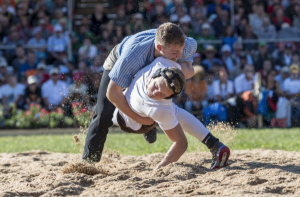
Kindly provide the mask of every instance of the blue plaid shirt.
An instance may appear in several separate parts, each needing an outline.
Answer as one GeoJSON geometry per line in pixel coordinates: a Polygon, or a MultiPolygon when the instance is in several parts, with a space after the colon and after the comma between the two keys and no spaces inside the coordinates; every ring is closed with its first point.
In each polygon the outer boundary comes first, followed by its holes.
{"type": "MultiPolygon", "coordinates": [[[[121,43],[117,52],[117,60],[114,66],[109,74],[110,79],[114,81],[118,85],[125,88],[129,86],[133,78],[139,70],[150,64],[154,59],[154,51],[155,45],[154,41],[155,39],[156,29],[153,29],[145,31],[129,36],[125,37],[121,43]]],[[[193,56],[196,50],[197,46],[197,42],[192,38],[186,36],[185,46],[181,58],[177,61],[178,63],[188,61],[193,62],[193,56]]]]}

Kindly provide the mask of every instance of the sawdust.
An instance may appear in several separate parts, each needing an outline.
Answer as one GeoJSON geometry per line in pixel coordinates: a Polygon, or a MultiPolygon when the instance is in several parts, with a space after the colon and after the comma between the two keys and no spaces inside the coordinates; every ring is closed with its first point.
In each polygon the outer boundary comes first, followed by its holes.
{"type": "Polygon", "coordinates": [[[229,167],[214,171],[209,170],[211,156],[209,152],[186,153],[178,162],[154,172],[153,170],[163,157],[161,153],[143,156],[124,156],[112,151],[106,151],[101,161],[94,166],[78,163],[82,155],[78,154],[53,153],[42,151],[33,151],[20,153],[0,154],[0,196],[73,196],[77,195],[84,196],[138,196],[142,195],[151,196],[197,196],[201,195],[226,196],[276,196],[281,195],[300,196],[300,152],[277,151],[257,149],[258,150],[232,151],[229,167]]]}

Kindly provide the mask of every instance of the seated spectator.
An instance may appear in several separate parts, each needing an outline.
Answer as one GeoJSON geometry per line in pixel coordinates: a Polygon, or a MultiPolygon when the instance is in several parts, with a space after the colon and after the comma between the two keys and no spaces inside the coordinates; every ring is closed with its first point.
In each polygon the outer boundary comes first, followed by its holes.
{"type": "Polygon", "coordinates": [[[24,93],[25,87],[23,84],[17,83],[17,80],[15,76],[14,75],[10,75],[9,77],[8,75],[8,84],[2,86],[1,89],[2,99],[2,103],[4,107],[4,116],[6,117],[10,117],[12,108],[14,106],[18,108],[22,108],[23,106],[23,102],[22,104],[24,93]]]}
{"type": "Polygon", "coordinates": [[[195,73],[191,80],[186,83],[185,91],[185,95],[186,95],[188,100],[185,103],[184,109],[188,111],[188,112],[193,113],[193,111],[199,111],[201,108],[202,101],[205,99],[206,95],[206,84],[205,80],[204,82],[205,72],[204,68],[198,65],[195,65],[194,67],[195,73]]]}
{"type": "Polygon", "coordinates": [[[247,64],[244,69],[244,73],[235,78],[234,83],[235,88],[235,92],[237,95],[241,95],[245,92],[253,89],[254,87],[254,69],[253,65],[247,64]]]}
{"type": "MultiPolygon", "coordinates": [[[[120,5],[118,8],[117,13],[117,18],[115,20],[115,25],[122,26],[123,28],[129,23],[130,19],[129,20],[128,16],[126,16],[125,6],[124,5],[120,5]]],[[[94,34],[97,35],[101,35],[101,30],[100,28],[100,32],[96,34],[96,32],[95,32],[91,29],[94,34]]]]}
{"type": "Polygon", "coordinates": [[[202,0],[196,0],[195,3],[195,5],[190,8],[190,13],[192,18],[197,17],[195,16],[199,13],[202,18],[206,18],[207,16],[207,11],[208,13],[207,7],[204,3],[204,1],[202,0]]]}
{"type": "Polygon", "coordinates": [[[170,21],[174,23],[178,23],[180,20],[181,19],[187,20],[191,21],[191,17],[187,14],[186,9],[181,6],[177,6],[179,7],[176,7],[176,11],[170,15],[170,21]]]}
{"type": "Polygon", "coordinates": [[[40,62],[37,66],[37,75],[36,75],[38,79],[39,84],[41,85],[50,79],[50,77],[46,70],[46,66],[44,62],[40,62]]]}
{"type": "Polygon", "coordinates": [[[40,19],[38,23],[39,25],[37,26],[41,28],[42,36],[43,39],[48,40],[48,39],[51,35],[53,30],[53,26],[49,24],[48,25],[46,19],[42,18],[44,19],[40,19]]]}
{"type": "Polygon", "coordinates": [[[139,32],[147,30],[149,28],[146,22],[144,22],[143,17],[144,16],[140,13],[136,13],[133,18],[133,20],[131,24],[130,25],[131,32],[134,34],[139,32]]]}
{"type": "Polygon", "coordinates": [[[179,24],[181,27],[186,36],[190,37],[194,37],[193,38],[195,37],[194,34],[194,33],[191,28],[191,19],[189,18],[184,17],[179,20],[179,24]]]}
{"type": "Polygon", "coordinates": [[[231,72],[234,67],[234,62],[231,56],[231,49],[229,45],[228,44],[224,44],[226,45],[223,45],[221,49],[222,55],[222,57],[221,57],[225,65],[228,72],[231,72]]]}
{"type": "Polygon", "coordinates": [[[283,89],[285,96],[290,102],[292,106],[292,121],[293,125],[298,126],[300,126],[300,87],[299,70],[299,66],[297,65],[291,65],[290,70],[290,74],[291,72],[290,78],[285,79],[284,84],[284,89],[283,89]]]}
{"type": "Polygon", "coordinates": [[[290,5],[285,9],[285,16],[289,18],[291,22],[292,21],[293,21],[295,16],[297,15],[300,10],[299,7],[299,1],[295,0],[288,0],[290,1],[290,5]]]}
{"type": "MultiPolygon", "coordinates": [[[[292,27],[287,23],[283,23],[281,28],[277,33],[276,38],[281,39],[289,39],[287,40],[299,39],[299,30],[297,28],[293,27],[292,27]]],[[[277,47],[279,51],[283,51],[285,46],[286,42],[281,42],[277,43],[278,47],[277,47]]],[[[292,45],[292,49],[295,50],[296,50],[296,47],[294,43],[289,43],[292,45]]]]}
{"type": "Polygon", "coordinates": [[[262,80],[262,92],[266,91],[270,92],[269,93],[266,100],[267,102],[267,111],[266,115],[263,116],[264,120],[267,125],[270,125],[271,121],[276,118],[277,104],[278,101],[280,96],[283,96],[283,93],[280,87],[280,86],[279,82],[275,80],[275,79],[277,72],[276,70],[272,69],[270,69],[267,74],[266,78],[262,80]]]}
{"type": "Polygon", "coordinates": [[[221,65],[224,63],[219,59],[215,57],[216,52],[215,48],[211,45],[207,45],[205,49],[205,54],[206,58],[202,61],[202,63],[205,69],[206,70],[212,69],[211,68],[214,62],[216,62],[220,64],[221,65]]]}
{"type": "MultiPolygon", "coordinates": [[[[213,35],[210,34],[210,30],[211,28],[209,24],[207,23],[203,23],[201,27],[202,31],[201,35],[199,35],[196,39],[197,42],[206,41],[212,41],[216,40],[213,35]]],[[[204,49],[204,44],[202,44],[198,43],[197,50],[198,51],[202,53],[203,53],[205,48],[204,49]]],[[[214,44],[213,46],[215,46],[214,44]]]]}
{"type": "Polygon", "coordinates": [[[258,104],[257,106],[257,101],[252,92],[253,91],[246,91],[241,94],[241,97],[243,101],[244,110],[242,111],[244,112],[243,117],[246,123],[249,128],[255,128],[257,125],[257,110],[258,104]]]}
{"type": "Polygon", "coordinates": [[[196,65],[200,65],[202,61],[202,58],[200,53],[199,52],[195,52],[193,56],[193,63],[191,64],[196,65]]]}
{"type": "Polygon", "coordinates": [[[59,107],[63,107],[61,106],[65,103],[68,96],[68,89],[66,83],[59,80],[59,71],[57,68],[53,68],[50,72],[50,80],[49,80],[42,85],[42,95],[43,101],[48,110],[55,110],[59,107]]]}
{"type": "Polygon", "coordinates": [[[51,55],[54,60],[59,62],[63,63],[67,61],[66,57],[69,39],[63,34],[62,33],[63,29],[62,29],[61,25],[56,25],[54,28],[54,35],[53,35],[48,38],[47,45],[47,50],[51,55]]]}
{"type": "Polygon", "coordinates": [[[265,59],[263,63],[263,67],[262,69],[258,71],[261,75],[261,79],[263,80],[267,80],[267,76],[268,74],[273,68],[272,62],[270,60],[266,59],[266,61],[265,59]]]}
{"type": "Polygon", "coordinates": [[[280,8],[276,10],[276,14],[274,18],[272,20],[273,23],[276,28],[277,31],[280,30],[283,23],[288,23],[291,27],[291,22],[289,18],[285,16],[284,15],[284,10],[281,8],[280,8]]]}
{"type": "Polygon", "coordinates": [[[224,31],[222,40],[223,44],[226,44],[230,46],[232,52],[233,46],[233,42],[234,44],[237,40],[237,39],[234,35],[234,31],[232,27],[231,26],[227,26],[225,29],[225,31],[224,31]]]}
{"type": "Polygon", "coordinates": [[[75,51],[77,53],[79,49],[83,44],[85,38],[89,37],[92,41],[93,45],[94,44],[96,43],[96,39],[94,34],[89,30],[87,26],[83,25],[81,25],[78,27],[78,31],[75,31],[72,40],[73,45],[72,46],[73,51],[75,51]]]}
{"type": "Polygon", "coordinates": [[[8,79],[7,78],[7,63],[5,59],[1,59],[0,62],[0,87],[6,84],[7,84],[8,79]]]}
{"type": "Polygon", "coordinates": [[[278,83],[279,82],[281,89],[282,90],[284,90],[284,83],[285,79],[289,78],[290,76],[290,70],[288,66],[283,66],[285,67],[282,67],[280,72],[279,75],[276,76],[275,79],[278,83]]]}
{"type": "Polygon", "coordinates": [[[92,44],[91,38],[87,37],[84,39],[83,46],[80,47],[78,52],[79,58],[80,60],[91,61],[92,61],[95,56],[96,56],[97,52],[97,48],[96,46],[92,44]]]}
{"type": "Polygon", "coordinates": [[[221,103],[222,102],[232,97],[234,93],[234,91],[233,82],[230,80],[228,80],[228,75],[226,70],[224,69],[220,69],[219,72],[219,80],[215,80],[213,83],[214,95],[216,101],[221,103]]]}
{"type": "Polygon", "coordinates": [[[230,25],[229,16],[229,15],[228,11],[224,10],[222,10],[218,13],[220,14],[217,14],[217,18],[213,21],[212,25],[214,29],[215,33],[215,37],[217,38],[221,37],[223,33],[226,26],[230,25]]]}
{"type": "Polygon", "coordinates": [[[104,71],[103,65],[105,60],[105,59],[104,55],[100,54],[102,55],[96,55],[91,66],[91,71],[94,72],[99,73],[103,71],[104,71]]]}
{"type": "Polygon", "coordinates": [[[292,44],[290,43],[286,43],[285,46],[285,48],[283,52],[279,52],[278,55],[278,56],[275,63],[276,65],[276,67],[279,71],[283,66],[287,65],[291,65],[293,53],[292,48],[292,44]]]}
{"type": "Polygon", "coordinates": [[[62,0],[56,0],[52,2],[51,1],[51,5],[48,10],[50,14],[52,14],[53,15],[55,10],[59,9],[60,10],[62,11],[64,15],[67,15],[68,9],[68,5],[66,1],[62,0]]]}
{"type": "Polygon", "coordinates": [[[260,27],[256,29],[254,29],[255,34],[256,34],[259,39],[275,39],[276,37],[276,29],[274,25],[270,23],[270,19],[268,17],[264,17],[262,20],[262,23],[260,27]]]}
{"type": "MultiPolygon", "coordinates": [[[[21,40],[19,36],[19,33],[15,30],[14,30],[10,32],[10,35],[7,42],[6,41],[6,45],[10,46],[25,45],[25,41],[21,40]]],[[[7,57],[6,55],[6,57],[8,60],[9,62],[16,54],[14,49],[7,49],[6,52],[7,57]]]]}
{"type": "MultiPolygon", "coordinates": [[[[103,11],[103,7],[101,3],[97,4],[91,18],[90,28],[89,28],[93,34],[97,36],[102,34],[101,33],[103,24],[107,23],[108,21],[108,19],[106,15],[103,11]]],[[[123,17],[125,17],[125,11],[124,9],[124,13],[123,17]]]]}
{"type": "Polygon", "coordinates": [[[87,91],[88,87],[85,84],[81,83],[82,78],[82,74],[78,72],[73,74],[73,79],[74,83],[70,85],[69,89],[68,87],[69,96],[68,98],[70,103],[75,102],[85,103],[85,106],[88,101],[87,100],[87,91]]]}
{"type": "Polygon", "coordinates": [[[82,61],[82,60],[78,62],[78,70],[76,70],[82,74],[82,78],[81,82],[84,84],[89,85],[92,83],[92,76],[91,78],[92,73],[91,70],[87,65],[86,61],[82,61]]]}
{"type": "Polygon", "coordinates": [[[249,23],[252,27],[254,32],[256,32],[261,27],[263,23],[263,19],[267,16],[264,10],[264,5],[261,3],[256,3],[258,4],[253,4],[252,7],[253,14],[249,14],[249,23]]]}
{"type": "Polygon", "coordinates": [[[28,85],[25,90],[25,100],[27,105],[27,109],[30,105],[31,104],[36,104],[41,105],[42,99],[41,89],[38,85],[38,78],[36,76],[32,75],[28,77],[27,80],[28,85]]]}
{"type": "MultiPolygon", "coordinates": [[[[242,38],[246,40],[248,39],[249,40],[256,40],[257,38],[257,37],[254,33],[252,29],[251,25],[247,25],[245,28],[245,30],[243,34],[242,33],[242,38]]],[[[243,46],[244,50],[245,50],[249,52],[255,51],[257,48],[257,44],[255,43],[244,43],[244,48],[243,46]]]]}
{"type": "Polygon", "coordinates": [[[240,75],[245,71],[243,71],[245,66],[246,64],[247,66],[247,61],[245,53],[242,53],[239,58],[239,64],[235,64],[234,68],[231,70],[229,79],[231,80],[235,80],[236,77],[240,75]]]}
{"type": "Polygon", "coordinates": [[[213,0],[208,6],[207,11],[209,16],[210,15],[212,14],[216,12],[215,11],[216,6],[221,6],[222,9],[225,10],[229,11],[229,7],[225,4],[220,2],[223,2],[219,0],[213,0]]]}
{"type": "Polygon", "coordinates": [[[159,17],[163,15],[166,15],[165,9],[165,5],[163,1],[159,0],[155,0],[153,4],[151,10],[150,8],[149,14],[145,13],[147,14],[144,13],[144,18],[146,18],[149,23],[150,21],[151,27],[155,22],[156,24],[158,19],[159,21],[159,17]]]}
{"type": "Polygon", "coordinates": [[[22,65],[21,64],[20,71],[20,76],[25,75],[27,77],[31,75],[36,75],[37,73],[37,62],[38,64],[35,53],[33,52],[28,52],[28,57],[26,62],[22,65]]]}
{"type": "Polygon", "coordinates": [[[16,57],[13,59],[12,64],[11,64],[13,68],[15,73],[19,73],[20,71],[21,65],[25,64],[27,60],[27,56],[26,55],[25,50],[22,45],[17,45],[15,49],[16,57]]]}
{"type": "Polygon", "coordinates": [[[248,25],[248,18],[246,17],[242,17],[239,24],[236,24],[235,28],[235,32],[239,35],[237,36],[243,36],[245,33],[246,28],[248,25]]]}
{"type": "Polygon", "coordinates": [[[17,31],[18,31],[20,35],[20,39],[25,40],[23,41],[27,42],[32,34],[32,28],[30,26],[29,22],[29,18],[28,18],[24,16],[24,17],[21,18],[21,20],[20,24],[17,29],[17,31]]]}
{"type": "Polygon", "coordinates": [[[206,81],[206,96],[204,101],[202,102],[203,108],[208,106],[208,105],[213,103],[215,102],[214,93],[214,89],[213,84],[215,77],[215,73],[209,70],[209,71],[206,72],[205,83],[206,81]]]}
{"type": "Polygon", "coordinates": [[[47,56],[46,51],[46,40],[42,38],[42,29],[39,27],[35,27],[33,31],[33,33],[34,37],[29,40],[27,44],[30,45],[34,46],[32,47],[31,47],[34,51],[38,60],[40,61],[42,59],[46,59],[47,56]]]}
{"type": "Polygon", "coordinates": [[[295,12],[295,15],[293,17],[293,27],[295,27],[298,31],[299,33],[300,29],[300,6],[298,3],[297,6],[296,4],[294,8],[295,12]]]}
{"type": "Polygon", "coordinates": [[[246,60],[248,64],[253,64],[253,59],[251,53],[244,53],[243,50],[243,44],[240,42],[238,41],[233,44],[233,48],[234,50],[231,56],[235,64],[240,66],[240,58],[242,55],[246,57],[246,60]]]}
{"type": "Polygon", "coordinates": [[[54,16],[50,22],[51,25],[54,26],[58,24],[59,24],[59,20],[62,19],[64,19],[64,15],[62,11],[59,9],[57,9],[56,11],[55,9],[54,16]]]}
{"type": "Polygon", "coordinates": [[[259,50],[257,55],[254,55],[254,64],[255,70],[256,72],[262,69],[263,68],[263,64],[264,60],[271,60],[272,62],[272,56],[267,51],[267,43],[263,41],[260,41],[258,45],[258,48],[259,50]]]}

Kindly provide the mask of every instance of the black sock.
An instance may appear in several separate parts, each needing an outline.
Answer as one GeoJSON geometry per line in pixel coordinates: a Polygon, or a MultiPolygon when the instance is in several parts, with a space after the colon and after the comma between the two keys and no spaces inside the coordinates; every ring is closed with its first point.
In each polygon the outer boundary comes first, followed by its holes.
{"type": "Polygon", "coordinates": [[[211,149],[214,143],[218,141],[219,141],[219,139],[215,137],[210,133],[209,132],[202,142],[203,143],[209,148],[207,149],[211,149]]]}

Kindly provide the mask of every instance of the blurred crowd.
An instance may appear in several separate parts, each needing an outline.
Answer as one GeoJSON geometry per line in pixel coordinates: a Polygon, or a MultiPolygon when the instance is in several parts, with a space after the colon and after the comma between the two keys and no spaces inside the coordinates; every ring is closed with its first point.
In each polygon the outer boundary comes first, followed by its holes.
{"type": "Polygon", "coordinates": [[[269,42],[270,39],[300,39],[300,5],[298,0],[234,0],[234,17],[230,18],[230,10],[229,0],[145,0],[141,1],[127,0],[122,4],[116,7],[116,17],[109,17],[101,4],[97,4],[90,15],[82,15],[79,25],[73,27],[73,31],[69,32],[68,6],[65,0],[0,0],[0,46],[14,47],[1,49],[0,58],[0,97],[6,119],[10,117],[12,106],[16,106],[20,109],[25,109],[32,103],[40,104],[49,110],[54,110],[58,107],[62,107],[67,115],[72,115],[70,108],[73,102],[80,102],[90,109],[95,103],[103,69],[103,64],[110,50],[125,37],[150,28],[156,28],[161,24],[167,22],[177,23],[188,37],[193,37],[198,43],[197,50],[194,55],[195,76],[188,82],[184,91],[175,101],[178,105],[199,117],[207,125],[213,120],[230,122],[241,127],[257,127],[258,121],[258,115],[262,115],[264,125],[268,127],[283,127],[300,126],[300,86],[299,69],[300,63],[298,42],[269,42]],[[69,44],[72,44],[72,58],[68,57],[69,44]],[[255,94],[254,87],[260,87],[261,94],[255,94]],[[230,25],[233,19],[234,26],[230,25]],[[246,40],[255,42],[242,42],[246,40]],[[256,72],[262,77],[257,77],[256,72]]]}

